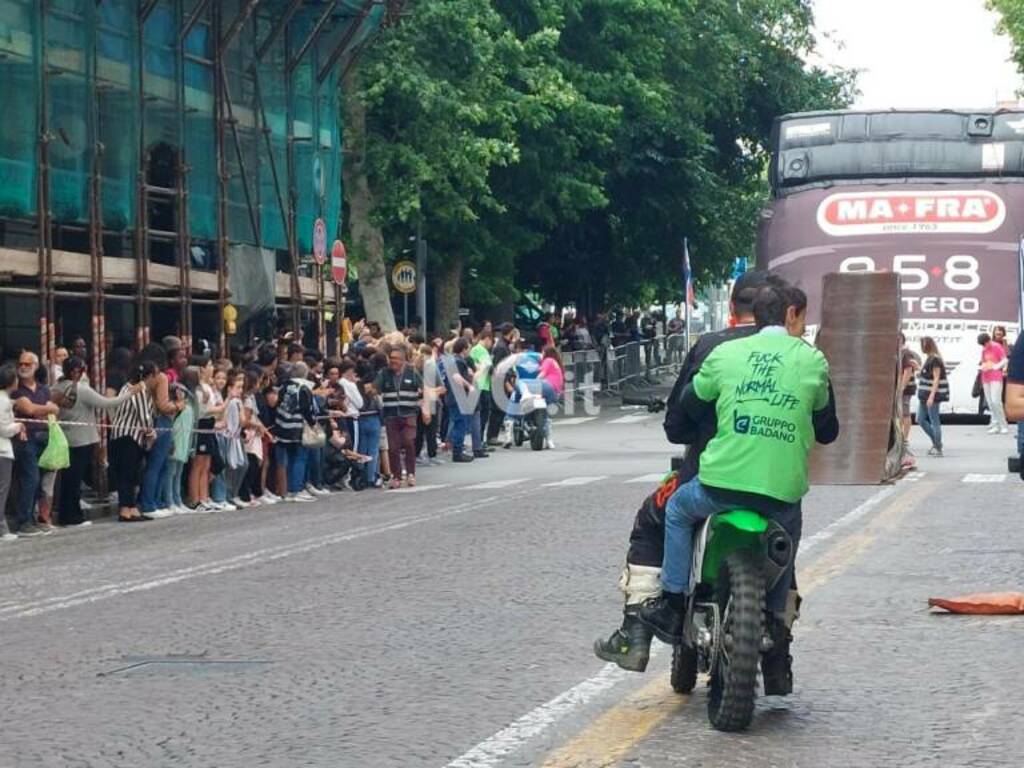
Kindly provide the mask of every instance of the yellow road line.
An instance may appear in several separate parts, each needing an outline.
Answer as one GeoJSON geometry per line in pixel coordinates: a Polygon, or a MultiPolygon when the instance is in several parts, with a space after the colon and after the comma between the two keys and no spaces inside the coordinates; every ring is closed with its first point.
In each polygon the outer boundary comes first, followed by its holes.
{"type": "MultiPolygon", "coordinates": [[[[548,755],[542,764],[542,768],[611,768],[618,765],[645,737],[686,705],[691,698],[673,692],[666,677],[663,674],[599,716],[580,733],[548,755]]],[[[891,530],[903,515],[936,489],[936,483],[912,483],[871,518],[862,529],[856,529],[830,548],[809,567],[799,572],[800,593],[805,597],[844,571],[866,551],[881,532],[891,530]]]]}

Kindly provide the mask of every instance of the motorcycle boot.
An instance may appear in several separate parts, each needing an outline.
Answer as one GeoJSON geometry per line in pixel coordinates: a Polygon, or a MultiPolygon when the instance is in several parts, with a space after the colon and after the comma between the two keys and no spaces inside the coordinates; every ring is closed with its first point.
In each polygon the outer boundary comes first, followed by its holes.
{"type": "Polygon", "coordinates": [[[603,660],[614,663],[624,670],[640,672],[645,671],[649,658],[652,633],[639,619],[640,606],[645,602],[660,596],[660,568],[627,563],[622,572],[619,585],[625,596],[622,624],[607,638],[598,638],[593,645],[595,654],[603,660]]]}
{"type": "Polygon", "coordinates": [[[790,647],[792,640],[792,635],[785,621],[774,616],[770,620],[769,632],[773,647],[762,655],[761,664],[764,691],[764,695],[779,696],[789,695],[793,691],[792,657],[790,653],[790,647]]]}
{"type": "Polygon", "coordinates": [[[621,668],[628,671],[644,672],[648,664],[653,633],[639,619],[639,606],[625,606],[621,628],[616,629],[607,639],[597,639],[594,643],[594,651],[598,658],[616,664],[621,668]]]}
{"type": "Polygon", "coordinates": [[[646,602],[641,606],[639,615],[641,620],[653,633],[660,640],[671,645],[676,645],[682,642],[685,609],[687,597],[685,593],[673,593],[664,591],[659,598],[646,602]]]}

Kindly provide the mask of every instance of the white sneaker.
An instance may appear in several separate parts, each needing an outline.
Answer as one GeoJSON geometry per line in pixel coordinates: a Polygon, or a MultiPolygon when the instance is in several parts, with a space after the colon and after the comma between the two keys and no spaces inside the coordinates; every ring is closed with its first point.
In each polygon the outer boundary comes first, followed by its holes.
{"type": "Polygon", "coordinates": [[[87,511],[91,511],[95,509],[95,505],[92,503],[84,499],[80,499],[79,505],[82,510],[87,511]]]}
{"type": "Polygon", "coordinates": [[[205,501],[198,504],[190,510],[192,514],[211,514],[220,510],[209,501],[205,501]]]}
{"type": "Polygon", "coordinates": [[[305,491],[309,494],[313,496],[320,496],[329,495],[329,491],[325,489],[318,488],[317,486],[311,484],[307,484],[305,491]]]}
{"type": "Polygon", "coordinates": [[[11,542],[16,541],[20,538],[15,534],[8,532],[0,535],[0,542],[11,542]]]}
{"type": "Polygon", "coordinates": [[[173,505],[171,510],[177,515],[188,514],[194,511],[183,504],[173,505]]]}
{"type": "Polygon", "coordinates": [[[271,503],[277,503],[282,502],[283,498],[268,490],[264,492],[262,498],[269,499],[271,503]]]}
{"type": "Polygon", "coordinates": [[[83,522],[75,524],[71,524],[63,526],[64,528],[71,529],[76,529],[89,527],[93,524],[91,520],[84,520],[83,522]]]}
{"type": "Polygon", "coordinates": [[[1000,429],[996,426],[991,426],[987,431],[988,434],[996,434],[999,430],[1000,429]]]}
{"type": "Polygon", "coordinates": [[[232,499],[230,503],[236,507],[236,508],[243,509],[251,506],[251,503],[245,501],[239,497],[237,497],[232,499]]]}
{"type": "Polygon", "coordinates": [[[306,503],[316,501],[315,497],[305,491],[302,491],[295,494],[292,494],[290,498],[291,501],[306,503]]]}
{"type": "Polygon", "coordinates": [[[161,519],[171,517],[174,513],[171,509],[167,508],[162,508],[146,513],[151,519],[161,519]]]}
{"type": "Polygon", "coordinates": [[[1001,427],[998,431],[999,434],[1008,434],[1009,432],[1008,428],[1004,427],[1001,427]]]}

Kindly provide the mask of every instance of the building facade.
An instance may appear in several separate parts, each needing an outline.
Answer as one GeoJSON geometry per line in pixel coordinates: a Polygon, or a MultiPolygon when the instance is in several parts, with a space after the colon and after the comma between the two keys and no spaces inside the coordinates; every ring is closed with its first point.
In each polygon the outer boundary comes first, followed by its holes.
{"type": "Polygon", "coordinates": [[[306,329],[307,345],[329,347],[340,292],[312,257],[315,219],[325,222],[328,246],[341,233],[341,80],[346,67],[383,12],[378,0],[0,0],[0,73],[5,93],[0,131],[0,345],[7,356],[26,346],[51,359],[54,348],[82,335],[89,345],[94,381],[104,379],[104,356],[115,346],[136,346],[172,333],[191,343],[202,338],[219,350],[283,326],[306,329]]]}

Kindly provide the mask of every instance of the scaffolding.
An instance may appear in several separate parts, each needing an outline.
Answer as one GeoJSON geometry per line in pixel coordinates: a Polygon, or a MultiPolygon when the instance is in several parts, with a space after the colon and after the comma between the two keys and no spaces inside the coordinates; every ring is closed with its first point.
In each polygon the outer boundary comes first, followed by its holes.
{"type": "Polygon", "coordinates": [[[240,327],[254,328],[282,315],[293,329],[307,324],[325,351],[330,337],[325,320],[341,298],[327,271],[311,259],[313,223],[322,217],[329,235],[341,236],[340,74],[385,11],[376,0],[0,0],[0,75],[5,85],[5,119],[0,130],[0,346],[6,354],[19,346],[36,347],[49,360],[60,340],[80,334],[92,345],[92,380],[105,381],[105,354],[132,329],[136,347],[173,332],[191,345],[200,332],[223,352],[228,346],[223,318],[228,303],[238,308],[240,327]]]}

